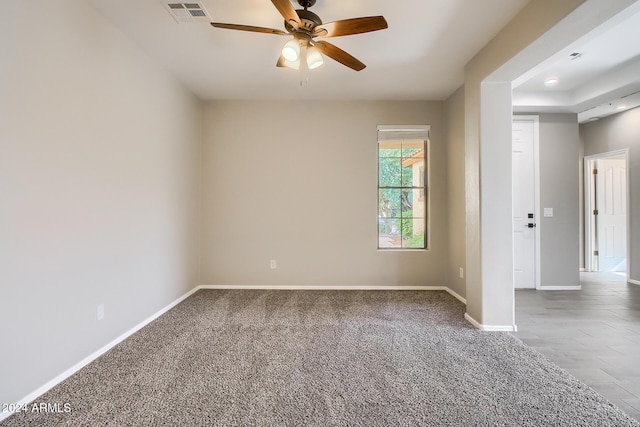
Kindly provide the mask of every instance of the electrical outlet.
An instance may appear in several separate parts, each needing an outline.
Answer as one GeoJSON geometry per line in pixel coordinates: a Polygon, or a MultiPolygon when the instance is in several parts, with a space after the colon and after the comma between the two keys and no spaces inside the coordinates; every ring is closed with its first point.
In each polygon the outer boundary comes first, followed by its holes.
{"type": "Polygon", "coordinates": [[[459,277],[462,279],[464,279],[464,268],[460,267],[459,270],[459,277]]]}
{"type": "Polygon", "coordinates": [[[270,267],[271,269],[275,269],[277,268],[277,264],[276,260],[270,260],[270,267]]]}
{"type": "Polygon", "coordinates": [[[105,309],[104,304],[101,304],[97,306],[96,315],[96,317],[98,321],[103,320],[105,316],[105,309]]]}

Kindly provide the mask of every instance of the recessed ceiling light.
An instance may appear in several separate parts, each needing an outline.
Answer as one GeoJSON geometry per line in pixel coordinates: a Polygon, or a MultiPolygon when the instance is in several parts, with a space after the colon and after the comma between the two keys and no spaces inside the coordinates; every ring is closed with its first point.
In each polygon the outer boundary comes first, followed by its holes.
{"type": "Polygon", "coordinates": [[[616,110],[623,110],[627,108],[627,106],[623,104],[619,105],[616,108],[616,110]]]}
{"type": "Polygon", "coordinates": [[[599,120],[599,117],[592,117],[587,121],[592,122],[599,120]]]}
{"type": "Polygon", "coordinates": [[[560,81],[558,77],[549,77],[544,81],[545,86],[550,87],[556,86],[559,82],[560,81]]]}

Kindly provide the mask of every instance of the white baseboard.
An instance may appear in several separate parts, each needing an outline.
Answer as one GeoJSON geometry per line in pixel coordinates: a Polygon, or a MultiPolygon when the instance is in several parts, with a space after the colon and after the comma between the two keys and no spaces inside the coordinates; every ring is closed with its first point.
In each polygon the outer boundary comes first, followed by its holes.
{"type": "Polygon", "coordinates": [[[468,321],[475,327],[480,330],[484,331],[497,332],[517,332],[517,325],[484,325],[479,323],[472,317],[467,313],[465,313],[464,317],[468,321]]]}
{"type": "Polygon", "coordinates": [[[444,289],[451,295],[457,299],[461,302],[466,305],[467,303],[467,302],[466,298],[463,297],[451,289],[447,287],[444,289]]]}
{"type": "Polygon", "coordinates": [[[548,290],[577,290],[581,290],[581,285],[577,285],[579,286],[541,286],[536,290],[543,290],[541,291],[548,290]]]}
{"type": "Polygon", "coordinates": [[[640,281],[631,279],[627,279],[627,282],[635,285],[640,285],[640,281]]]}
{"type": "MultiPolygon", "coordinates": [[[[104,346],[75,364],[43,385],[15,403],[22,407],[33,401],[48,391],[52,388],[65,380],[124,340],[132,335],[174,307],[197,291],[200,287],[196,287],[191,290],[168,305],[144,320],[104,346]]],[[[0,422],[14,413],[5,411],[0,411],[0,422]]]]}
{"type": "Polygon", "coordinates": [[[382,286],[354,286],[332,285],[312,285],[308,286],[302,285],[201,285],[198,289],[232,289],[277,290],[387,290],[410,291],[424,290],[435,291],[446,291],[448,288],[444,286],[406,286],[402,285],[382,286]]]}

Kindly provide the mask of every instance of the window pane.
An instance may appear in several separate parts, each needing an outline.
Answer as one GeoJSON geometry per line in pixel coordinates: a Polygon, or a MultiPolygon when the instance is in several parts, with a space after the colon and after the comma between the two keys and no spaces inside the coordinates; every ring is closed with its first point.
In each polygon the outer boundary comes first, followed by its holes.
{"type": "Polygon", "coordinates": [[[401,225],[401,230],[400,230],[402,237],[403,243],[403,247],[406,247],[407,242],[413,238],[416,234],[420,234],[420,227],[422,219],[406,218],[402,218],[401,225]],[[417,230],[414,230],[414,226],[416,226],[417,230]]]}
{"type": "Polygon", "coordinates": [[[410,187],[415,187],[419,186],[424,185],[424,158],[405,158],[402,162],[402,182],[403,186],[410,187]]]}
{"type": "Polygon", "coordinates": [[[379,146],[379,157],[384,158],[392,157],[396,157],[397,158],[402,157],[402,152],[400,144],[397,144],[397,147],[394,147],[387,144],[383,146],[381,143],[379,146]]]}
{"type": "Polygon", "coordinates": [[[402,212],[401,216],[404,218],[416,217],[421,218],[425,216],[426,212],[426,207],[422,189],[402,189],[401,204],[402,212]]]}
{"type": "Polygon", "coordinates": [[[390,217],[379,216],[378,225],[379,231],[379,235],[390,235],[394,233],[397,229],[394,219],[390,217]]]}
{"type": "Polygon", "coordinates": [[[400,217],[401,210],[402,204],[402,190],[398,189],[379,189],[379,216],[383,218],[400,217]]]}
{"type": "Polygon", "coordinates": [[[402,163],[402,187],[414,187],[414,173],[412,163],[405,160],[402,163]]]}
{"type": "Polygon", "coordinates": [[[401,222],[400,218],[392,217],[379,217],[379,235],[393,236],[394,239],[398,240],[398,245],[401,231],[401,222]]]}
{"type": "Polygon", "coordinates": [[[426,213],[424,201],[420,196],[422,190],[418,189],[406,190],[401,190],[401,204],[402,206],[400,232],[402,236],[402,246],[406,248],[424,248],[425,214],[426,213]]]}
{"type": "Polygon", "coordinates": [[[401,227],[402,237],[402,247],[407,248],[424,248],[425,246],[424,232],[425,228],[425,222],[424,218],[403,218],[401,227]]]}
{"type": "Polygon", "coordinates": [[[409,218],[413,216],[412,212],[413,206],[412,190],[401,190],[401,217],[406,218],[404,217],[409,217],[409,218]]]}
{"type": "Polygon", "coordinates": [[[400,237],[398,234],[394,235],[391,235],[383,233],[379,233],[379,238],[378,247],[385,249],[398,249],[402,248],[400,237]]]}
{"type": "Polygon", "coordinates": [[[379,187],[401,187],[402,171],[402,166],[399,158],[379,158],[379,187]]]}

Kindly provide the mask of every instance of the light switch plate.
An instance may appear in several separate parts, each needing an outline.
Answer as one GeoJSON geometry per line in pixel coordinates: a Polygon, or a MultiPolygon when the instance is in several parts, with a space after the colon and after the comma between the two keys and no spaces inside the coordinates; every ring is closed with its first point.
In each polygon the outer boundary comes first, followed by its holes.
{"type": "Polygon", "coordinates": [[[553,208],[544,208],[544,217],[553,217],[553,208]]]}

